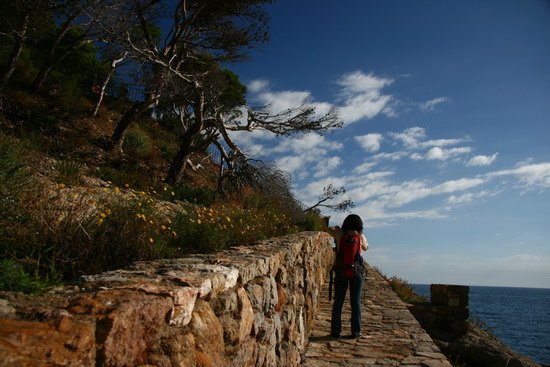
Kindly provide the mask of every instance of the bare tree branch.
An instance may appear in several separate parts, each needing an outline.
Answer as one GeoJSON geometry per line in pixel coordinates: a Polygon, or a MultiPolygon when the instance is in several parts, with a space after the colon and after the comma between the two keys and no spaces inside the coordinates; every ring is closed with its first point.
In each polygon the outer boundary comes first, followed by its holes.
{"type": "Polygon", "coordinates": [[[346,192],[345,188],[343,187],[336,188],[333,184],[329,184],[323,188],[323,194],[319,198],[318,202],[311,206],[305,209],[304,212],[307,212],[319,207],[325,207],[337,211],[345,212],[356,205],[350,199],[345,199],[342,201],[334,203],[326,203],[333,200],[342,195],[346,192]]]}

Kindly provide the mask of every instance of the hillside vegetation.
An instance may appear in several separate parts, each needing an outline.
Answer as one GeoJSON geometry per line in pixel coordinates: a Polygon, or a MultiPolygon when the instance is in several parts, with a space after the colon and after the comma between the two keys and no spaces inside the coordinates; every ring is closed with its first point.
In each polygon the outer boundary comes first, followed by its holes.
{"type": "MultiPolygon", "coordinates": [[[[321,133],[342,125],[335,110],[320,114],[313,106],[303,105],[277,112],[268,106],[254,107],[246,101],[246,88],[228,67],[247,58],[249,50],[269,40],[269,17],[264,7],[270,0],[119,1],[87,0],[65,1],[43,0],[18,0],[0,3],[0,112],[0,289],[30,291],[52,282],[75,280],[81,275],[121,267],[133,261],[220,250],[227,247],[298,230],[320,228],[319,206],[330,206],[330,200],[344,191],[329,184],[319,202],[306,209],[292,196],[288,175],[246,154],[234,140],[234,133],[246,134],[259,129],[282,138],[291,134],[312,131],[321,133]]],[[[332,206],[343,211],[352,204],[349,200],[332,206]]]]}
{"type": "Polygon", "coordinates": [[[192,160],[201,164],[201,168],[190,169],[181,184],[169,185],[162,181],[178,138],[157,120],[143,117],[130,132],[126,140],[124,152],[113,157],[104,150],[104,142],[114,127],[113,122],[120,113],[114,100],[103,108],[100,117],[89,118],[90,102],[82,96],[80,108],[67,111],[50,96],[30,94],[22,90],[4,91],[0,119],[0,227],[1,275],[0,286],[5,290],[31,291],[47,284],[78,279],[79,275],[99,272],[124,266],[133,261],[180,256],[190,253],[218,251],[228,247],[299,230],[319,228],[320,219],[314,214],[304,215],[287,186],[285,191],[266,191],[262,185],[227,185],[223,194],[218,190],[218,167],[207,151],[194,153],[192,160]]]}

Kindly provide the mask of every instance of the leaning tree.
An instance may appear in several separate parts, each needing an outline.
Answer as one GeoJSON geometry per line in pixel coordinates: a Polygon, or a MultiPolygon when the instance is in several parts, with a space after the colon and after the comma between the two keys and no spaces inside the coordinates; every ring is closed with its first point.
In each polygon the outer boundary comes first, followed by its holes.
{"type": "Polygon", "coordinates": [[[207,87],[201,84],[205,79],[205,72],[197,68],[188,69],[185,65],[193,65],[207,59],[207,62],[224,63],[240,61],[246,58],[246,51],[268,40],[268,16],[262,5],[273,2],[269,0],[177,0],[170,17],[162,17],[170,12],[166,9],[171,2],[156,0],[124,0],[117,2],[104,1],[112,5],[112,12],[100,20],[103,25],[109,41],[122,46],[135,59],[155,65],[154,69],[156,74],[145,87],[147,91],[144,100],[131,108],[121,117],[110,139],[112,149],[120,150],[127,129],[139,116],[158,104],[159,98],[164,94],[171,79],[177,78],[199,91],[207,87]],[[156,43],[153,33],[158,24],[167,29],[164,41],[156,43]],[[136,25],[131,27],[126,24],[136,25]]]}
{"type": "Polygon", "coordinates": [[[206,146],[213,144],[217,147],[222,158],[221,167],[227,166],[227,174],[235,175],[239,173],[243,176],[252,177],[258,173],[250,163],[250,159],[235,142],[231,132],[263,130],[277,135],[286,136],[294,133],[315,131],[322,132],[342,125],[335,107],[324,114],[319,115],[313,106],[305,104],[276,113],[268,112],[268,105],[261,108],[252,108],[246,104],[245,95],[246,89],[239,81],[237,76],[230,71],[217,69],[217,65],[213,64],[211,69],[206,73],[202,79],[194,83],[187,83],[187,87],[179,87],[177,91],[186,91],[178,98],[182,104],[177,108],[184,130],[180,143],[180,148],[170,167],[166,180],[170,184],[179,183],[183,178],[186,166],[191,154],[196,151],[204,150],[206,146]]]}

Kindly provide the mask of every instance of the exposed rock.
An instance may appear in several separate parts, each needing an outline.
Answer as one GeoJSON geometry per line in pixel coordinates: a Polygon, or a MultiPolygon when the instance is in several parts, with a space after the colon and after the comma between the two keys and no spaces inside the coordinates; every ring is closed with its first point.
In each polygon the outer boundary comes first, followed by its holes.
{"type": "Polygon", "coordinates": [[[125,366],[145,364],[148,360],[148,354],[151,346],[160,342],[160,334],[173,307],[172,302],[169,298],[145,294],[141,292],[122,290],[107,290],[91,295],[84,295],[74,300],[68,309],[72,314],[90,315],[97,320],[96,338],[99,343],[97,353],[98,363],[113,366],[125,366]]]}
{"type": "Polygon", "coordinates": [[[483,330],[470,322],[468,330],[465,334],[460,336],[449,343],[445,343],[443,347],[444,352],[467,366],[475,366],[498,367],[502,366],[513,367],[538,367],[539,365],[527,357],[516,353],[490,333],[483,330]]]}
{"type": "Polygon", "coordinates": [[[7,319],[0,319],[0,366],[33,366],[56,365],[79,366],[94,366],[96,357],[95,340],[95,319],[88,317],[75,317],[68,315],[61,315],[56,318],[44,322],[7,319]]]}
{"type": "Polygon", "coordinates": [[[224,329],[207,302],[199,300],[195,307],[190,325],[191,330],[195,338],[195,342],[198,353],[197,355],[201,365],[220,366],[218,367],[228,366],[229,362],[225,354],[224,333],[224,329]]]}

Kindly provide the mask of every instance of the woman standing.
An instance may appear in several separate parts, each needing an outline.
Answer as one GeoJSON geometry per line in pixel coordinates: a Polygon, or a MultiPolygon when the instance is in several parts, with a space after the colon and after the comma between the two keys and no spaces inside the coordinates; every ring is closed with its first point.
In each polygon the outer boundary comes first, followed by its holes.
{"type": "Polygon", "coordinates": [[[332,310],[331,331],[331,336],[339,339],[342,328],[341,321],[341,315],[346,293],[349,285],[350,292],[351,314],[351,338],[357,338],[361,336],[361,291],[363,279],[363,268],[361,252],[368,250],[368,243],[366,238],[363,234],[363,222],[358,215],[352,214],[346,217],[341,227],[329,227],[328,232],[336,239],[336,246],[335,250],[336,254],[335,268],[336,272],[335,283],[335,297],[332,310]],[[353,246],[348,244],[354,240],[358,242],[357,251],[353,256],[353,265],[346,265],[345,263],[349,262],[349,250],[344,246],[353,246]]]}

